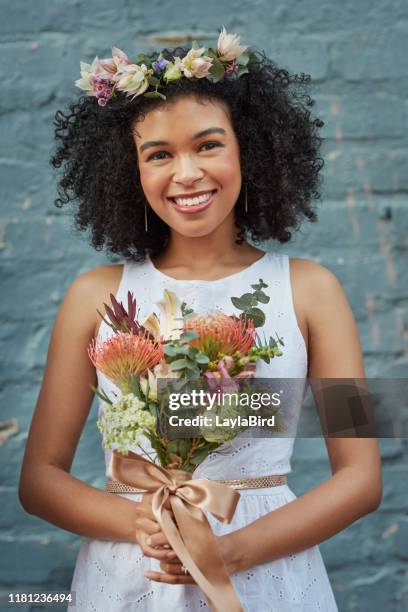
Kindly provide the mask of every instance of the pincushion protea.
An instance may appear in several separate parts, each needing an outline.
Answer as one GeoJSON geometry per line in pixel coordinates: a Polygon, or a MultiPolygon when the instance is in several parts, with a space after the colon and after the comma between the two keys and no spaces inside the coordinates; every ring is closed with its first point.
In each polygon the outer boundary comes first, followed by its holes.
{"type": "Polygon", "coordinates": [[[245,354],[251,347],[255,343],[256,333],[253,321],[250,318],[244,317],[239,318],[234,315],[228,316],[221,312],[216,311],[208,314],[199,315],[186,320],[185,325],[185,331],[194,331],[198,333],[198,337],[190,342],[190,346],[196,347],[202,351],[212,360],[216,359],[219,353],[226,355],[233,355],[237,350],[245,354]]]}
{"type": "Polygon", "coordinates": [[[139,335],[120,332],[106,340],[99,338],[93,339],[88,348],[88,354],[94,366],[106,376],[125,394],[132,392],[131,376],[139,377],[147,373],[148,368],[152,368],[160,362],[164,355],[162,345],[152,340],[149,332],[146,330],[139,335]]]}

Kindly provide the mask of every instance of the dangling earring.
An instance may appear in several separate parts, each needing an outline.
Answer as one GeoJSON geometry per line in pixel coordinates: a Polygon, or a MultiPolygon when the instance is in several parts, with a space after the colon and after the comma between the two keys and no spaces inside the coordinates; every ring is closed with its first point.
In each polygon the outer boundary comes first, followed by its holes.
{"type": "Polygon", "coordinates": [[[245,182],[245,211],[247,214],[248,210],[247,193],[247,185],[245,182]]]}
{"type": "Polygon", "coordinates": [[[145,201],[144,207],[145,211],[145,232],[148,232],[147,214],[147,208],[146,199],[145,201]]]}

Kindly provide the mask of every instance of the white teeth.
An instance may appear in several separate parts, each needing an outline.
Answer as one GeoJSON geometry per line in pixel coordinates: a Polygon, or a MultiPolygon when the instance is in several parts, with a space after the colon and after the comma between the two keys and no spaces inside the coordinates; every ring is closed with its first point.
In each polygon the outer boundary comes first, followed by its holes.
{"type": "Polygon", "coordinates": [[[207,201],[211,198],[212,194],[212,192],[208,192],[207,194],[203,194],[199,196],[192,198],[173,198],[177,205],[186,206],[192,206],[197,205],[203,203],[207,201]]]}

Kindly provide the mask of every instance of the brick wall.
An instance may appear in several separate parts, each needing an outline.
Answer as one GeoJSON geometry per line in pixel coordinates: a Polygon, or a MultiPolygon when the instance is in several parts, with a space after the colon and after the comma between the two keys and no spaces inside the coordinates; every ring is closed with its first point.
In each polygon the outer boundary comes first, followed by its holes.
{"type": "MultiPolygon", "coordinates": [[[[406,377],[408,361],[408,319],[407,108],[408,81],[405,55],[408,30],[408,5],[402,0],[350,0],[322,2],[286,0],[242,2],[192,2],[153,0],[145,3],[126,0],[38,0],[31,2],[2,0],[0,27],[1,76],[0,127],[4,146],[0,161],[1,338],[3,363],[0,390],[0,421],[15,417],[21,430],[0,446],[0,590],[34,588],[46,590],[69,587],[79,538],[24,513],[17,500],[16,487],[28,427],[39,389],[52,323],[68,285],[80,272],[113,259],[92,251],[84,239],[72,234],[70,216],[54,207],[55,181],[47,162],[52,148],[52,117],[77,92],[72,83],[79,75],[79,61],[109,54],[111,42],[126,50],[148,50],[148,36],[194,33],[205,36],[201,44],[214,46],[220,25],[240,34],[243,44],[255,44],[289,70],[310,73],[314,80],[315,113],[326,122],[324,129],[325,184],[319,223],[305,225],[291,244],[282,248],[293,256],[313,259],[330,268],[343,284],[355,314],[362,338],[367,376],[374,377],[406,377]]],[[[407,444],[399,439],[381,439],[384,475],[384,500],[381,507],[320,546],[341,611],[402,611],[408,604],[406,570],[408,544],[407,495],[407,444]]],[[[296,441],[290,485],[298,496],[330,475],[324,441],[317,439],[296,441]]],[[[73,473],[96,486],[103,485],[103,469],[94,406],[80,442],[73,473]]]]}

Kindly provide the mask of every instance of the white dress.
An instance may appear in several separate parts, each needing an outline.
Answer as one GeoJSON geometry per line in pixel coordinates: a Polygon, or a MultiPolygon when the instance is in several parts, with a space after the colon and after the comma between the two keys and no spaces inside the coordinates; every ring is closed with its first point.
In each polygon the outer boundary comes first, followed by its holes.
{"type": "MultiPolygon", "coordinates": [[[[296,429],[303,397],[307,389],[307,352],[303,337],[298,326],[293,305],[288,255],[272,250],[245,270],[214,281],[177,280],[157,270],[149,258],[144,264],[126,261],[116,298],[127,307],[127,291],[132,291],[137,302],[139,321],[153,311],[160,315],[160,310],[153,302],[162,299],[164,287],[173,291],[197,313],[219,308],[227,314],[240,314],[229,298],[252,292],[251,285],[262,279],[269,286],[264,290],[270,297],[269,303],[261,305],[266,315],[265,332],[266,339],[277,334],[284,340],[283,356],[271,360],[270,364],[259,361],[256,375],[265,378],[299,379],[303,383],[289,402],[285,422],[296,429]]],[[[144,571],[158,568],[158,561],[144,556],[138,544],[83,538],[77,559],[71,588],[76,594],[76,605],[69,608],[88,612],[161,612],[200,611],[208,608],[205,598],[197,585],[170,585],[151,581],[144,577],[144,571]]],[[[245,612],[339,612],[318,545],[305,550],[237,573],[230,578],[245,612]]],[[[225,444],[210,455],[195,471],[195,476],[217,479],[233,479],[243,477],[290,473],[294,437],[250,438],[241,434],[231,442],[225,444]]],[[[231,524],[222,524],[208,515],[214,533],[220,535],[240,528],[297,498],[287,484],[268,488],[243,490],[231,524]]],[[[98,383],[113,400],[119,390],[98,370],[98,383]]],[[[103,321],[98,334],[105,339],[114,332],[103,321]]],[[[126,494],[128,500],[139,501],[141,494],[126,494]]],[[[107,467],[111,452],[105,449],[107,467]]],[[[101,401],[100,412],[104,409],[101,401]]]]}

